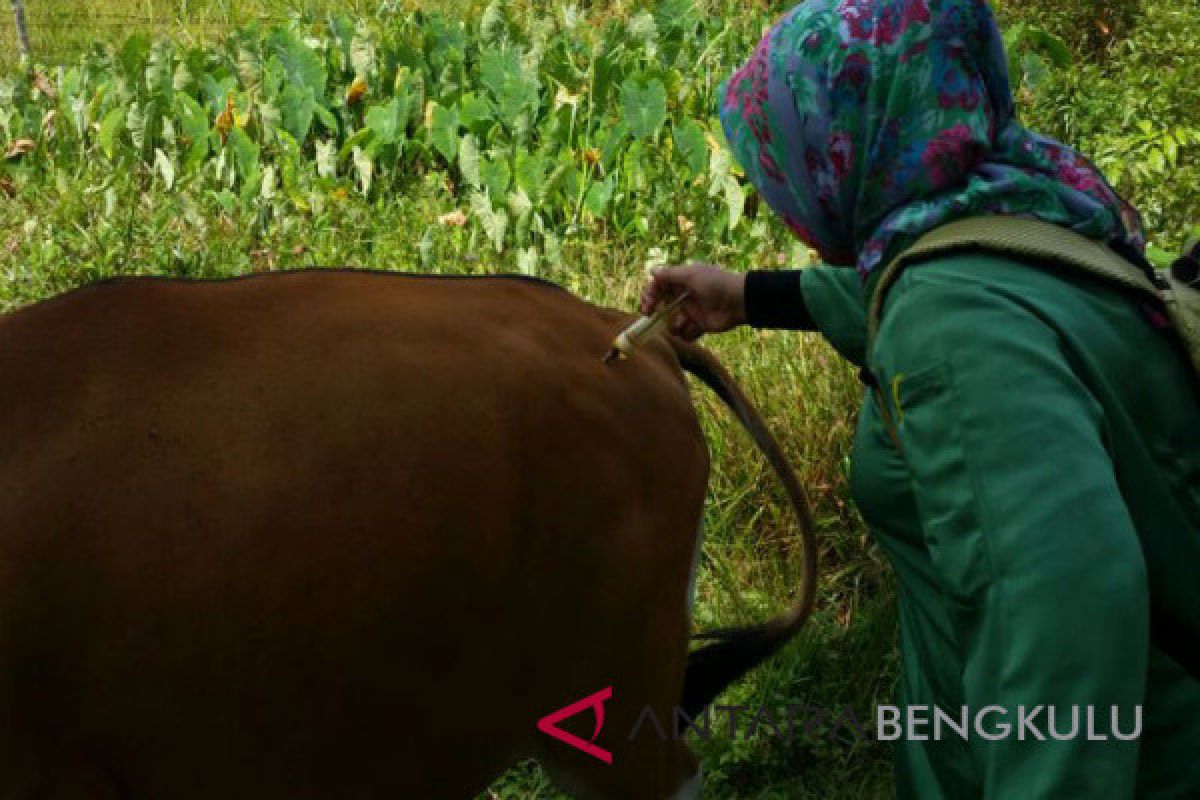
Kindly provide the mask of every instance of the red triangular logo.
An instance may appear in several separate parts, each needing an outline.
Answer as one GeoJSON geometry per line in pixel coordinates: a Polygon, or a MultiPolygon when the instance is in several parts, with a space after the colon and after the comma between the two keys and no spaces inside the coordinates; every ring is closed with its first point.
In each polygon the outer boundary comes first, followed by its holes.
{"type": "Polygon", "coordinates": [[[562,708],[540,719],[537,724],[538,730],[610,765],[612,764],[612,754],[594,744],[603,727],[604,721],[604,702],[612,698],[613,691],[611,686],[562,708]],[[558,727],[558,723],[590,708],[595,711],[596,719],[596,726],[590,741],[586,741],[558,727]]]}

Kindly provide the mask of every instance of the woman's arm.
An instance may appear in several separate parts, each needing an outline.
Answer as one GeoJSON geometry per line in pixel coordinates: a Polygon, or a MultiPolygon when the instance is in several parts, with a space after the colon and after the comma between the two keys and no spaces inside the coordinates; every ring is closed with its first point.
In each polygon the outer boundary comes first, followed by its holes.
{"type": "Polygon", "coordinates": [[[854,269],[824,266],[809,267],[801,270],[733,272],[709,264],[694,264],[655,271],[642,292],[641,312],[649,314],[661,303],[688,292],[689,296],[671,321],[672,332],[691,341],[704,334],[724,332],[745,323],[753,327],[820,331],[841,355],[860,367],[863,363],[866,337],[866,311],[859,276],[854,269]]]}
{"type": "Polygon", "coordinates": [[[783,329],[809,331],[816,330],[817,326],[808,308],[803,289],[803,278],[805,270],[792,270],[778,271],[754,270],[746,274],[744,288],[745,324],[758,329],[783,329]]]}

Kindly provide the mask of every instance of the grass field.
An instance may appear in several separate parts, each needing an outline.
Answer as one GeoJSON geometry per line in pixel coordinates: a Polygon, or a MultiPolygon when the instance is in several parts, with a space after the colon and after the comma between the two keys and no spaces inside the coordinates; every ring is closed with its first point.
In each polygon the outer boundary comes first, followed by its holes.
{"type": "MultiPolygon", "coordinates": [[[[517,271],[553,280],[599,304],[631,309],[648,265],[706,259],[738,268],[802,265],[808,257],[749,193],[723,152],[712,114],[716,87],[786,3],[668,0],[662,2],[486,3],[476,0],[351,2],[26,0],[36,71],[17,63],[11,24],[0,31],[0,149],[11,155],[0,162],[0,310],[7,310],[108,275],[150,273],[202,278],[325,265],[474,274],[517,271]],[[52,85],[53,97],[38,88],[38,73],[52,85]],[[354,99],[355,77],[362,77],[365,97],[354,99]]],[[[724,703],[850,707],[864,720],[892,694],[896,666],[892,579],[847,497],[848,454],[859,390],[852,370],[818,339],[798,334],[739,331],[711,342],[763,411],[812,495],[822,536],[820,608],[805,632],[785,653],[726,693],[724,703]]],[[[1070,37],[1088,3],[1065,4],[1059,13],[1015,3],[1002,9],[1008,26],[1025,21],[1063,45],[1064,53],[1017,37],[1016,83],[1022,111],[1033,124],[1091,153],[1146,212],[1157,247],[1168,253],[1200,219],[1200,8],[1194,0],[1153,0],[1119,37],[1096,43],[1070,37]]],[[[696,618],[698,629],[763,619],[790,597],[798,565],[782,558],[776,543],[795,534],[780,488],[723,407],[703,392],[696,393],[714,460],[696,618]]],[[[793,741],[718,738],[696,745],[704,760],[707,798],[871,798],[891,790],[887,748],[841,731],[793,741]]],[[[525,764],[496,783],[493,797],[557,798],[536,768],[525,764]]]]}

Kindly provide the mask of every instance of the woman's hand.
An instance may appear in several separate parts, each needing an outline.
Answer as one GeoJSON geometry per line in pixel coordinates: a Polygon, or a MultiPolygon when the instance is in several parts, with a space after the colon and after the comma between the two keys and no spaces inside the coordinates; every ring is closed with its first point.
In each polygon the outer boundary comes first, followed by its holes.
{"type": "Polygon", "coordinates": [[[672,333],[691,342],[704,334],[727,331],[745,322],[744,274],[731,272],[710,264],[692,264],[685,266],[654,270],[641,295],[641,313],[650,315],[661,303],[668,303],[688,290],[690,294],[668,322],[672,333]]]}

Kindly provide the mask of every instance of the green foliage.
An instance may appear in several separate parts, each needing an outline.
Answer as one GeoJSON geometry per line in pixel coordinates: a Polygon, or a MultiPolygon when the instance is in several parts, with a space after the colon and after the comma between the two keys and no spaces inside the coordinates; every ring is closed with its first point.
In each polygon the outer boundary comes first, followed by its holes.
{"type": "MultiPolygon", "coordinates": [[[[1146,2],[1129,37],[1111,43],[1101,60],[1076,57],[1069,69],[1048,69],[1043,82],[1018,94],[1026,124],[1078,147],[1102,168],[1118,190],[1142,210],[1153,239],[1166,251],[1179,249],[1186,231],[1200,221],[1200,55],[1200,1],[1162,2],[1146,2]]],[[[1049,20],[1055,28],[1066,23],[1049,20]]]]}
{"type": "Polygon", "coordinates": [[[1072,0],[1051,4],[1033,0],[997,0],[1002,10],[1012,17],[1041,26],[1090,59],[1103,60],[1114,43],[1121,42],[1133,33],[1139,21],[1142,4],[1141,0],[1072,0]]]}
{"type": "Polygon", "coordinates": [[[1052,69],[1063,69],[1070,66],[1073,57],[1070,48],[1062,39],[1044,28],[1025,22],[1018,22],[1004,31],[1004,42],[1007,53],[1009,74],[1016,87],[1037,90],[1052,69]]]}
{"type": "MultiPolygon", "coordinates": [[[[242,28],[215,45],[186,48],[137,34],[114,49],[96,49],[48,76],[62,91],[56,99],[35,92],[30,72],[8,78],[16,105],[4,139],[34,138],[46,155],[19,168],[26,181],[65,164],[92,164],[96,153],[109,168],[155,170],[173,191],[230,193],[269,228],[279,213],[311,213],[314,193],[357,192],[373,202],[411,192],[433,175],[453,191],[448,203],[468,213],[468,230],[482,232],[499,253],[523,254],[526,266],[572,236],[588,236],[582,225],[601,224],[634,236],[676,227],[681,215],[708,237],[728,241],[742,223],[742,179],[728,170],[709,173],[714,80],[699,73],[685,77],[684,69],[714,55],[714,47],[730,34],[726,21],[682,1],[585,31],[570,13],[520,26],[500,0],[485,8],[478,27],[441,13],[387,15],[373,23],[336,14],[314,19],[300,18],[264,30],[242,28]],[[50,109],[79,123],[70,135],[63,125],[41,130],[40,121],[50,109]],[[268,200],[260,190],[267,168],[279,185],[268,200]],[[698,176],[708,181],[695,192],[690,182],[698,176]],[[475,195],[486,194],[489,212],[475,195]],[[515,215],[506,225],[500,211],[515,215]]],[[[778,231],[759,227],[752,232],[759,247],[778,231]]]]}
{"type": "Polygon", "coordinates": [[[661,129],[666,120],[667,111],[666,90],[662,83],[657,80],[643,82],[631,77],[621,85],[620,98],[624,120],[629,128],[631,135],[638,139],[655,137],[661,129]]]}

